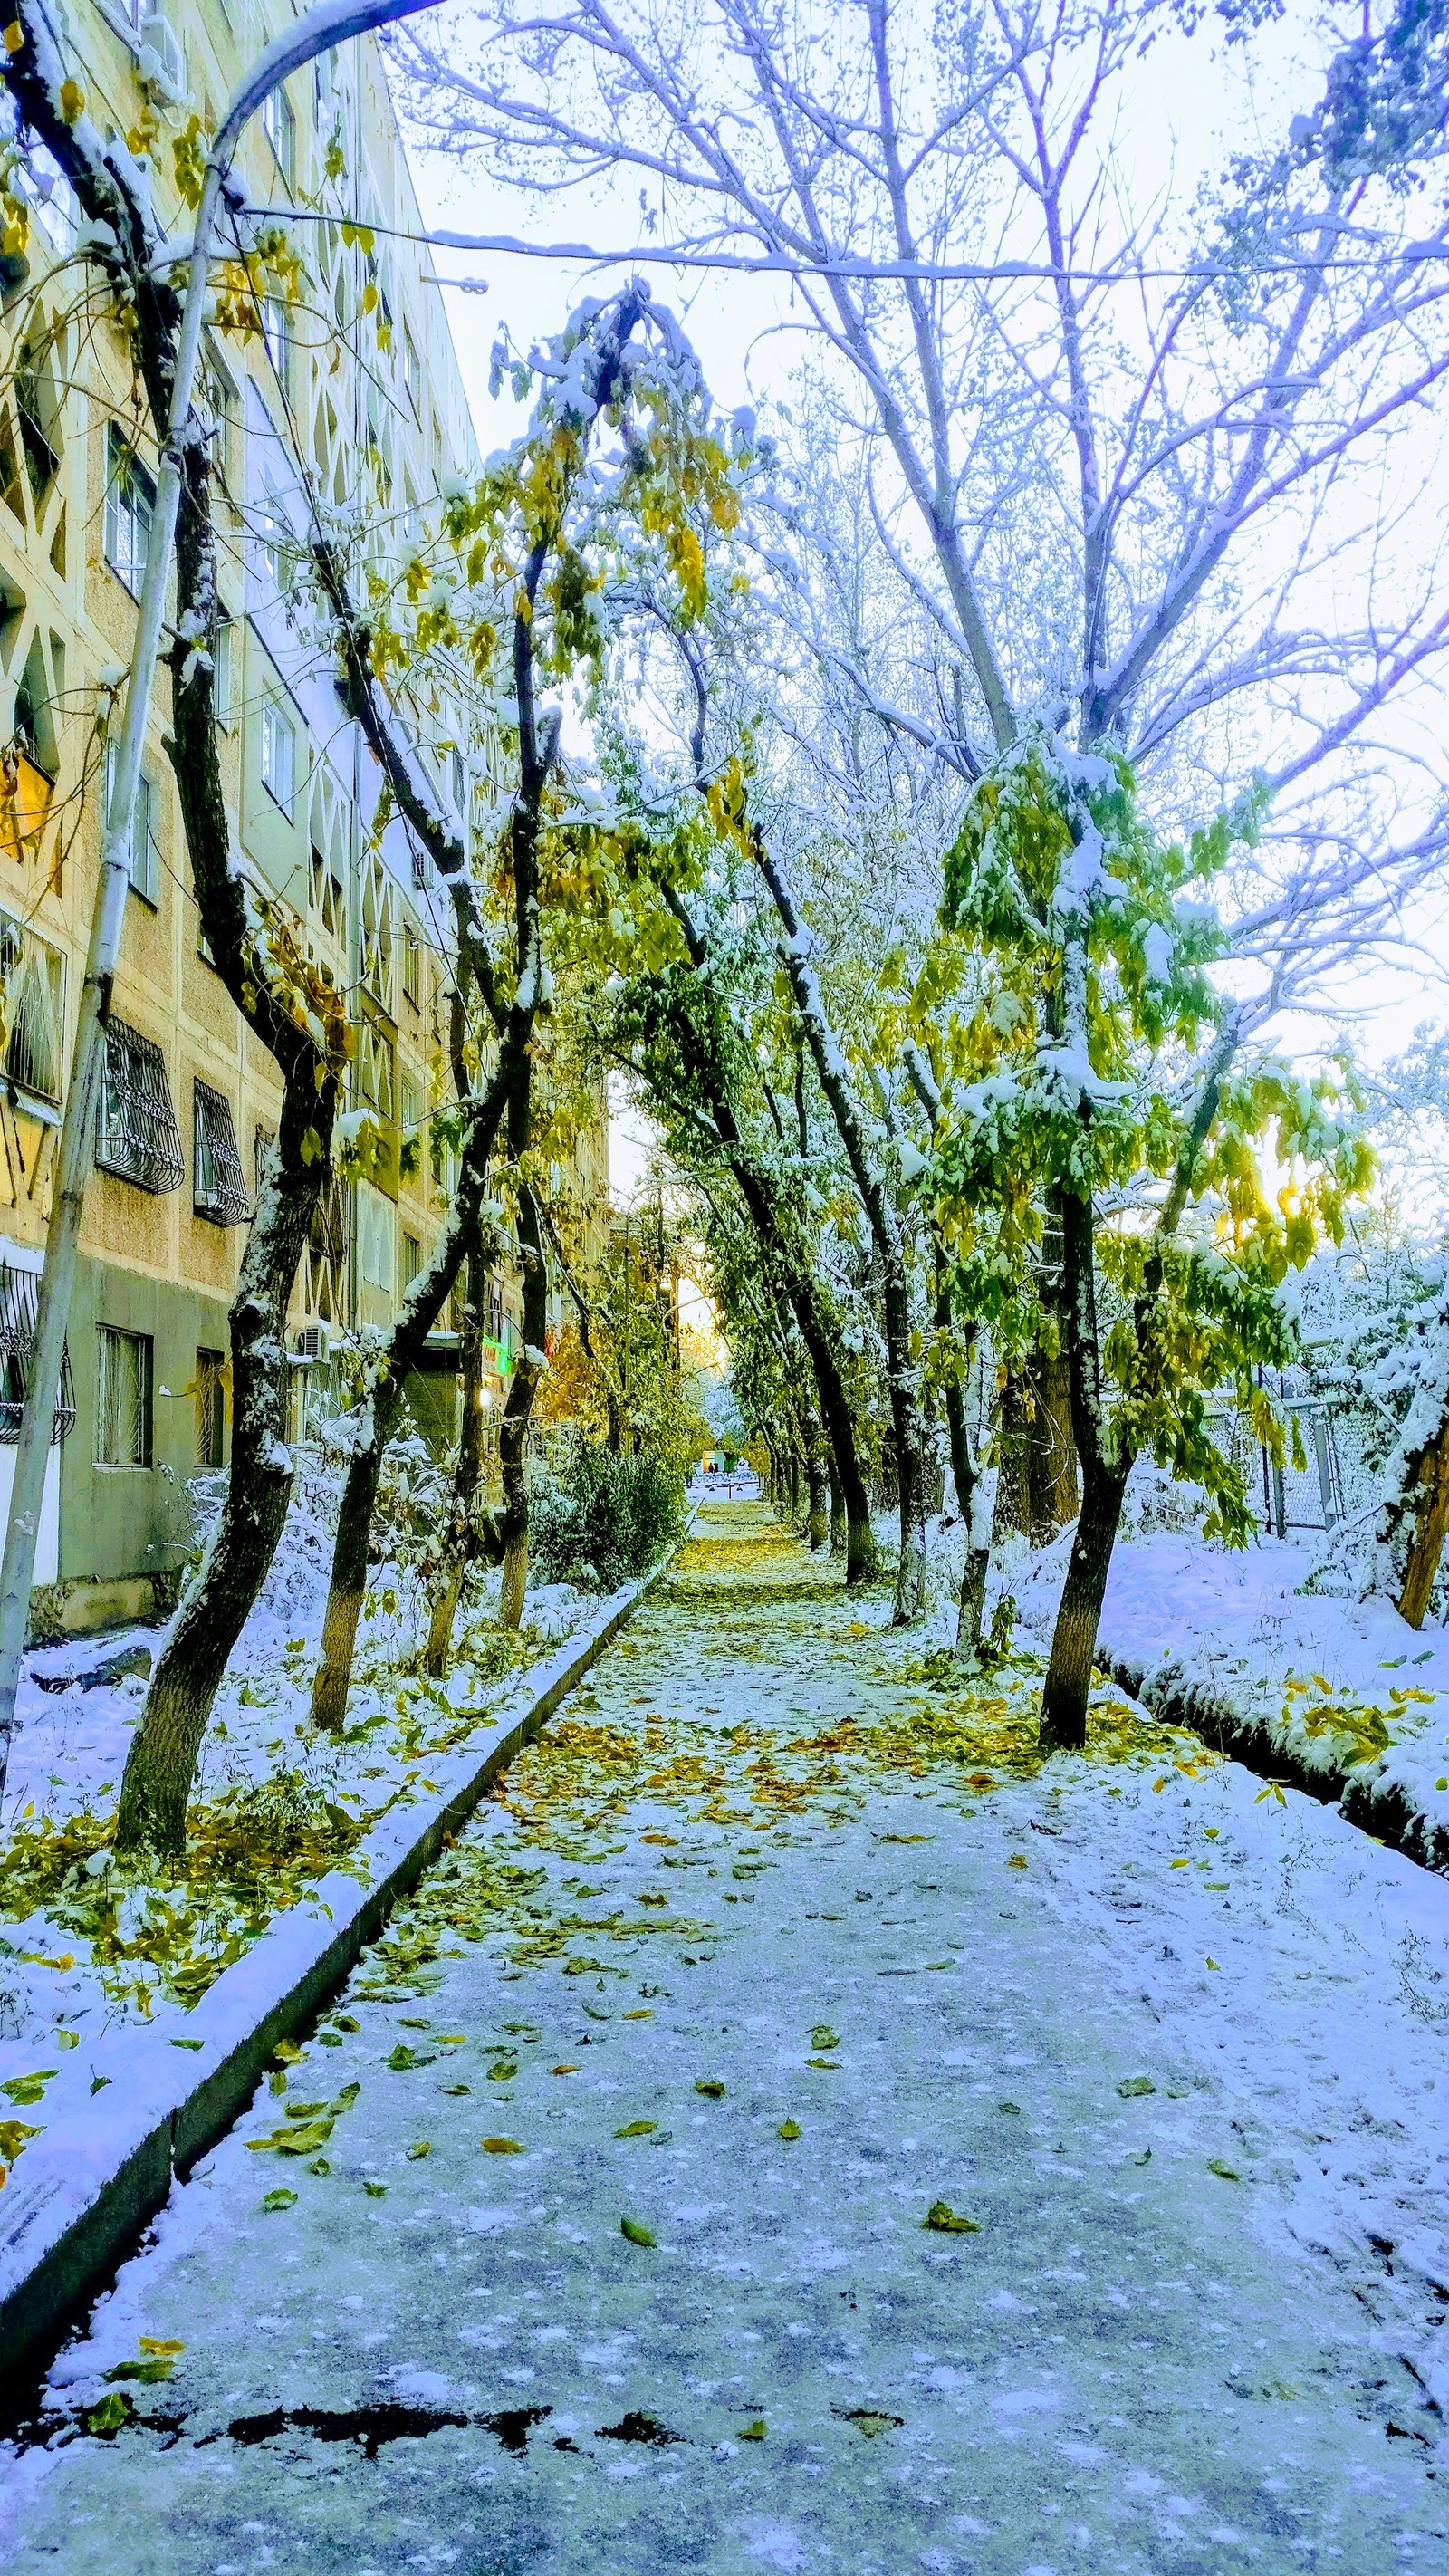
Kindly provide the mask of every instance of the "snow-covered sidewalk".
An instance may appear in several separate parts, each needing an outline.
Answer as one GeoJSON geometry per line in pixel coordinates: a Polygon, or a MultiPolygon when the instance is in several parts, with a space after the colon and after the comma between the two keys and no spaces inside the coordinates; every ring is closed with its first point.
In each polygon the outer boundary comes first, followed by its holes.
{"type": "Polygon", "coordinates": [[[64,2563],[68,2576],[304,2576],[461,2566],[565,2576],[774,2568],[821,2575],[1230,2576],[1237,2569],[1437,2572],[1449,2533],[1438,2465],[1444,2380],[1449,1889],[1291,1790],[1284,1800],[1104,1694],[1089,1755],[1036,1769],[1025,1748],[1026,1671],[974,1695],[912,1672],[921,1652],[749,1509],[719,1516],[355,1973],[335,2012],[186,2186],[53,2373],[30,2440],[4,2467],[1,2530],[15,2576],[64,2563]]]}

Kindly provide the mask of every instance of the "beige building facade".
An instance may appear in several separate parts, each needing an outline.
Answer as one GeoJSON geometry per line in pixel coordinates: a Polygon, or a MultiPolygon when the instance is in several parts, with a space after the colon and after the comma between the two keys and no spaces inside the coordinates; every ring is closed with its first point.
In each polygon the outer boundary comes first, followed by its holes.
{"type": "MultiPolygon", "coordinates": [[[[295,304],[263,308],[263,331],[209,338],[205,360],[220,427],[221,620],[214,643],[223,768],[236,850],[347,995],[359,1032],[352,1107],[372,1109],[387,1143],[373,1178],[331,1188],[313,1228],[289,1314],[296,1437],[338,1402],[348,1338],[386,1321],[437,1237],[447,1177],[428,1150],[428,1114],[445,1088],[449,973],[446,905],[396,823],[374,834],[379,782],[309,634],[294,569],[310,506],[331,507],[384,567],[419,537],[448,475],[472,476],[477,452],[447,322],[421,229],[377,50],[369,40],[299,74],[246,137],[239,170],[254,202],[294,207],[306,278],[295,304]]],[[[188,1483],[228,1458],[227,1317],[257,1178],[281,1096],[269,1056],[243,1026],[204,951],[163,737],[164,674],[148,740],[102,1104],[37,1570],[36,1629],[82,1628],[166,1607],[193,1539],[188,1483]]],[[[155,458],[132,400],[128,346],[74,250],[74,214],[63,182],[32,154],[24,177],[33,217],[25,258],[5,261],[0,410],[0,1336],[0,1511],[5,1507],[98,862],[102,810],[154,494],[155,458]]],[[[132,19],[116,0],[70,0],[71,61],[96,121],[126,135],[160,119],[154,179],[160,212],[185,232],[166,139],[186,101],[210,122],[282,14],[185,0],[132,19]]],[[[469,739],[461,680],[457,705],[429,707],[418,739],[441,792],[465,821],[480,798],[488,745],[469,739]]],[[[447,1311],[418,1415],[435,1438],[450,1430],[457,1340],[447,1311]]],[[[490,1295],[491,1397],[501,1402],[516,1325],[517,1290],[505,1274],[490,1295]]],[[[569,1180],[587,1201],[608,1191],[603,1121],[569,1180]]]]}

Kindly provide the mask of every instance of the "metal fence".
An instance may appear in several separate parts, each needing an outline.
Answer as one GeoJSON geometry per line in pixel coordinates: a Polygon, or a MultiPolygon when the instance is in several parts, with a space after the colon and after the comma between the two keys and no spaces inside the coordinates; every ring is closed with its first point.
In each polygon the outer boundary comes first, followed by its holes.
{"type": "Polygon", "coordinates": [[[1209,1422],[1215,1444],[1241,1469],[1260,1527],[1282,1538],[1298,1532],[1325,1532],[1363,1512],[1377,1500],[1382,1480],[1380,1471],[1370,1461],[1355,1417],[1295,1384],[1288,1372],[1269,1386],[1285,1421],[1287,1440],[1284,1460],[1280,1466],[1254,1434],[1245,1416],[1232,1407],[1210,1413],[1209,1422]],[[1294,1450],[1300,1446],[1304,1464],[1295,1463],[1294,1450]]]}

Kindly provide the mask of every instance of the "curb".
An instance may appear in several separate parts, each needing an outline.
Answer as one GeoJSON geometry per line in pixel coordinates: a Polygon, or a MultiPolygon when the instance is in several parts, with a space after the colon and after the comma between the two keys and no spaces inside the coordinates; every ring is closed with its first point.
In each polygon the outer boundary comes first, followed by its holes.
{"type": "Polygon", "coordinates": [[[611,1595],[585,1629],[525,1673],[497,1714],[439,1769],[439,1789],[428,1803],[391,1814],[356,1850],[370,1872],[366,1885],[348,1872],[329,1872],[310,1901],[277,1917],[248,1953],[224,1971],[186,2019],[186,2039],[202,2043],[178,2059],[169,2034],[128,2034],[122,2102],[73,2113],[49,2126],[12,2172],[0,2229],[0,2374],[9,2373],[93,2292],[163,2206],[171,2189],[223,2135],[252,2095],[280,2040],[309,2023],[383,1924],[517,1752],[533,1738],[669,1570],[693,1526],[693,1512],[678,1542],[654,1569],[611,1595]]]}
{"type": "Polygon", "coordinates": [[[1347,1822],[1429,1871],[1449,1875],[1449,1830],[1417,1809],[1399,1786],[1334,1764],[1318,1769],[1280,1743],[1267,1720],[1249,1715],[1172,1663],[1148,1671],[1141,1661],[1102,1649],[1114,1679],[1156,1717],[1198,1734],[1215,1752],[1232,1757],[1259,1776],[1293,1786],[1320,1803],[1337,1808],[1347,1822]]]}

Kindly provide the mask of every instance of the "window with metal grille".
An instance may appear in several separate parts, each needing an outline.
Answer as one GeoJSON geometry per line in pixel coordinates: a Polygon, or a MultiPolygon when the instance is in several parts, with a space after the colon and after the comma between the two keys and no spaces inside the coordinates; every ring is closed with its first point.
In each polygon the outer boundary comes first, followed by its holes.
{"type": "Polygon", "coordinates": [[[51,1103],[59,1102],[63,1075],[64,1006],[64,967],[61,955],[29,928],[0,913],[0,1022],[3,1026],[3,1070],[6,1079],[17,1088],[51,1103]]]}
{"type": "Polygon", "coordinates": [[[148,1467],[152,1464],[153,1346],[151,1337],[101,1325],[98,1329],[98,1400],[96,1462],[109,1467],[148,1467]]]}
{"type": "Polygon", "coordinates": [[[225,1227],[249,1221],[251,1208],[237,1146],[230,1104],[226,1097],[198,1080],[194,1087],[193,1205],[196,1214],[225,1227]]]}
{"type": "MultiPolygon", "coordinates": [[[[37,1323],[39,1274],[0,1264],[0,1443],[12,1445],[18,1441],[37,1323]]],[[[65,1440],[74,1424],[76,1409],[68,1346],[63,1346],[60,1386],[52,1423],[51,1444],[65,1440]]]]}
{"type": "Polygon", "coordinates": [[[318,1257],[337,1267],[344,1261],[346,1246],[346,1213],[342,1184],[335,1171],[324,1184],[314,1205],[309,1227],[309,1246],[318,1257]]]}
{"type": "Polygon", "coordinates": [[[108,478],[105,497],[103,538],[105,554],[111,568],[137,597],[143,584],[147,548],[155,502],[155,483],[113,424],[109,432],[108,478]]]}
{"type": "Polygon", "coordinates": [[[97,1164],[154,1194],[165,1194],[179,1187],[184,1177],[184,1157],[161,1048],[113,1016],[107,1023],[105,1068],[97,1120],[97,1164]]]}
{"type": "Polygon", "coordinates": [[[225,1432],[225,1382],[226,1358],[221,1350],[198,1348],[196,1352],[197,1464],[200,1469],[218,1469],[224,1465],[225,1432]]]}

